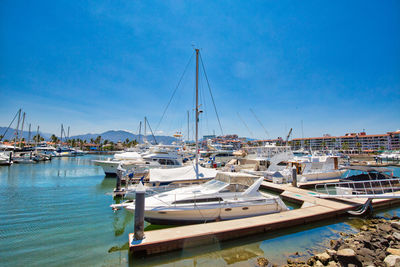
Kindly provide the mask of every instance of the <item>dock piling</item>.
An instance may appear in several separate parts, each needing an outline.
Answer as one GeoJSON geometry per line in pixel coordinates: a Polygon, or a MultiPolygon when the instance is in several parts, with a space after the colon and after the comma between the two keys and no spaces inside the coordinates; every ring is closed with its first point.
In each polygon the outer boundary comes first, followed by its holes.
{"type": "Polygon", "coordinates": [[[292,170],[292,185],[293,187],[297,187],[297,171],[296,167],[293,167],[292,170]]]}
{"type": "Polygon", "coordinates": [[[124,170],[121,165],[120,163],[117,169],[117,176],[116,187],[115,191],[118,192],[121,190],[121,183],[122,177],[124,170]]]}
{"type": "Polygon", "coordinates": [[[145,198],[145,189],[142,183],[143,182],[140,182],[136,190],[135,205],[135,216],[134,235],[134,239],[137,240],[142,240],[144,237],[144,218],[145,198]]]}

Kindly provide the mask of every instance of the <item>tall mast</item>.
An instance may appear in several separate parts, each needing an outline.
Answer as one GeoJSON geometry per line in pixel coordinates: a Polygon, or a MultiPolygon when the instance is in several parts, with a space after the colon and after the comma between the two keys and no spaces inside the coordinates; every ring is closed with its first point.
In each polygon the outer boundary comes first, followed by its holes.
{"type": "Polygon", "coordinates": [[[62,146],[62,142],[63,128],[63,124],[61,124],[61,129],[60,142],[60,146],[62,146]]]}
{"type": "Polygon", "coordinates": [[[28,142],[30,146],[31,132],[31,123],[29,123],[29,128],[28,141],[28,142]]]}
{"type": "Polygon", "coordinates": [[[69,127],[68,125],[67,134],[67,138],[66,140],[68,143],[69,139],[70,125],[69,127]]]}
{"type": "Polygon", "coordinates": [[[141,132],[142,123],[140,120],[139,129],[139,137],[138,144],[140,144],[141,132]]]}
{"type": "Polygon", "coordinates": [[[189,116],[189,111],[187,111],[187,131],[188,129],[187,134],[187,142],[189,142],[190,138],[190,132],[189,127],[190,129],[189,124],[190,121],[189,116]]]}
{"type": "Polygon", "coordinates": [[[144,135],[143,139],[144,143],[147,141],[146,136],[146,131],[147,119],[148,118],[144,117],[144,135]]]}
{"type": "Polygon", "coordinates": [[[23,110],[19,109],[18,116],[17,129],[16,127],[15,135],[16,135],[14,139],[14,151],[16,148],[16,144],[18,137],[18,135],[19,131],[18,133],[20,121],[21,111],[23,110]]]}
{"type": "Polygon", "coordinates": [[[22,124],[21,130],[20,143],[21,148],[22,146],[23,132],[25,117],[26,113],[24,111],[23,115],[22,124]]]}
{"type": "Polygon", "coordinates": [[[35,147],[37,147],[39,140],[39,124],[37,128],[37,133],[35,143],[35,147]]]}
{"type": "Polygon", "coordinates": [[[199,58],[199,49],[195,49],[196,53],[196,99],[195,116],[195,124],[196,122],[195,131],[196,129],[195,135],[196,149],[195,160],[196,168],[195,166],[196,175],[196,179],[200,178],[199,177],[199,173],[198,160],[199,162],[198,156],[198,152],[199,148],[198,143],[198,129],[199,115],[198,96],[198,88],[199,70],[199,66],[198,62],[199,58]]]}

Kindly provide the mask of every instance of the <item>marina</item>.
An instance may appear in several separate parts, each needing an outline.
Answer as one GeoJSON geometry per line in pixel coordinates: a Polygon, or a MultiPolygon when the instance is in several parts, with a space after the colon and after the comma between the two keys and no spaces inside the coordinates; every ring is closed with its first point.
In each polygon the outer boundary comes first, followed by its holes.
{"type": "Polygon", "coordinates": [[[271,1],[56,1],[22,2],[5,0],[1,7],[0,57],[0,266],[133,266],[188,267],[192,266],[267,267],[283,266],[350,267],[372,266],[400,267],[400,34],[400,3],[395,0],[379,1],[271,1]]]}
{"type": "MultiPolygon", "coordinates": [[[[271,219],[256,220],[260,230],[259,234],[247,234],[242,237],[237,237],[232,233],[225,233],[228,240],[219,242],[214,235],[218,231],[224,236],[224,226],[238,227],[236,220],[212,223],[220,226],[212,230],[212,239],[202,239],[200,243],[191,243],[190,239],[184,243],[184,248],[143,258],[130,256],[128,239],[133,232],[134,222],[133,214],[123,210],[113,213],[108,206],[114,202],[110,194],[115,186],[115,178],[105,178],[101,168],[92,164],[93,159],[103,159],[110,156],[87,155],[82,157],[56,158],[49,162],[0,167],[0,176],[1,208],[0,215],[2,222],[0,229],[1,236],[0,245],[1,257],[11,265],[22,265],[34,262],[38,265],[54,265],[61,261],[68,264],[109,265],[122,265],[146,266],[175,264],[182,265],[199,261],[209,264],[229,265],[235,262],[250,264],[256,263],[257,257],[265,257],[279,264],[284,264],[282,259],[297,251],[302,255],[311,255],[312,251],[317,251],[327,247],[330,239],[337,238],[339,232],[352,233],[358,231],[354,226],[359,219],[346,216],[343,211],[357,203],[362,204],[364,200],[355,200],[351,203],[342,204],[340,213],[344,216],[326,215],[333,210],[326,204],[333,201],[320,199],[317,203],[327,205],[321,210],[322,218],[312,218],[315,209],[309,206],[309,218],[297,220],[296,226],[286,225],[284,229],[275,224],[280,230],[265,231],[264,225],[275,220],[281,222],[288,219],[283,217],[281,213],[269,215],[271,219]],[[65,255],[74,255],[66,260],[65,255]],[[236,256],[240,250],[241,257],[236,256]]],[[[314,201],[313,191],[293,189],[288,185],[273,184],[264,182],[262,186],[267,186],[270,191],[284,192],[283,200],[297,201],[296,205],[286,202],[289,207],[294,207],[293,219],[301,217],[300,204],[303,200],[314,201]]],[[[145,238],[160,238],[160,233],[170,230],[163,239],[181,238],[183,231],[178,229],[189,227],[195,233],[210,232],[209,223],[190,226],[181,226],[163,229],[159,226],[153,226],[145,222],[145,238]]],[[[384,200],[377,200],[375,212],[384,216],[394,215],[400,212],[399,204],[380,204],[384,200]]],[[[247,222],[240,226],[245,228],[254,225],[251,219],[238,219],[247,222]]],[[[395,175],[400,176],[399,169],[395,169],[395,175]]]]}

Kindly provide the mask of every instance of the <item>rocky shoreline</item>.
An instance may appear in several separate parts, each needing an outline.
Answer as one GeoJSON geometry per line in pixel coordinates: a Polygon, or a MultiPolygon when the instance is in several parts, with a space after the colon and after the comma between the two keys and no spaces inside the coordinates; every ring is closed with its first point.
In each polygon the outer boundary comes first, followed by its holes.
{"type": "MultiPolygon", "coordinates": [[[[376,218],[364,221],[364,223],[360,228],[360,232],[356,234],[351,234],[341,233],[342,238],[330,241],[330,249],[326,249],[326,251],[315,255],[306,260],[294,259],[289,258],[285,266],[289,267],[300,266],[358,266],[375,266],[400,267],[400,218],[394,217],[389,220],[380,218],[376,218]]],[[[265,258],[258,258],[257,262],[259,266],[276,266],[265,258]]]]}

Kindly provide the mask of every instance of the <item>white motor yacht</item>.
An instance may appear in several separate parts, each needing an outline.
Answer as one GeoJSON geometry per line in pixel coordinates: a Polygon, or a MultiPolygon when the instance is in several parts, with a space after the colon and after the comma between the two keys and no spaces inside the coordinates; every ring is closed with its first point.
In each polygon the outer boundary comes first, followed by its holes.
{"type": "Polygon", "coordinates": [[[117,175],[117,168],[121,163],[122,168],[128,170],[135,171],[135,173],[145,174],[147,172],[147,168],[144,166],[145,162],[142,158],[140,154],[136,152],[124,152],[115,154],[113,158],[107,158],[107,160],[93,160],[94,164],[102,167],[105,174],[108,175],[117,175]]]}
{"type": "Polygon", "coordinates": [[[36,163],[38,161],[36,161],[32,152],[20,152],[15,154],[14,153],[13,162],[13,163],[24,164],[36,163]]]}
{"type": "Polygon", "coordinates": [[[346,170],[339,168],[339,157],[335,156],[307,156],[305,157],[296,157],[291,159],[278,161],[279,160],[272,161],[272,163],[265,173],[265,177],[274,180],[274,176],[279,178],[275,182],[279,182],[281,176],[287,182],[289,182],[292,180],[292,168],[295,167],[297,174],[297,180],[300,182],[304,182],[320,180],[335,179],[339,179],[346,171],[346,170]],[[278,171],[280,175],[276,175],[278,171]]]}
{"type": "Polygon", "coordinates": [[[11,152],[7,151],[9,152],[3,151],[5,152],[0,152],[0,166],[7,166],[12,164],[13,163],[12,159],[12,155],[11,152]]]}
{"type": "Polygon", "coordinates": [[[183,166],[182,160],[174,146],[157,145],[150,148],[148,152],[141,154],[134,152],[127,152],[119,153],[115,154],[113,159],[103,160],[93,160],[94,164],[102,167],[106,175],[117,175],[117,169],[120,163],[122,164],[122,168],[132,172],[137,176],[141,176],[147,174],[150,168],[175,168],[183,166]]]}
{"type": "MultiPolygon", "coordinates": [[[[151,223],[158,224],[186,224],[235,219],[268,214],[288,210],[286,206],[279,197],[266,194],[261,194],[258,190],[264,179],[252,175],[241,173],[220,172],[215,179],[199,185],[180,188],[151,196],[145,198],[145,220],[151,223]]],[[[134,200],[132,203],[125,205],[125,209],[134,212],[135,207],[134,200]]]]}
{"type": "MultiPolygon", "coordinates": [[[[217,170],[213,169],[205,168],[198,166],[198,176],[196,176],[196,165],[192,165],[169,169],[149,169],[149,177],[148,181],[144,182],[144,186],[146,190],[147,195],[151,195],[162,192],[167,191],[181,187],[197,184],[203,183],[207,181],[215,178],[217,174],[217,170]]],[[[125,198],[134,198],[138,184],[129,185],[129,186],[125,188],[125,198]]]]}
{"type": "Polygon", "coordinates": [[[207,167],[217,167],[223,166],[232,159],[234,158],[234,153],[233,155],[234,150],[232,145],[228,145],[212,144],[211,140],[207,140],[207,150],[204,150],[200,151],[201,161],[202,161],[201,165],[207,167]]]}
{"type": "Polygon", "coordinates": [[[376,157],[383,161],[385,160],[388,161],[399,160],[400,158],[400,151],[386,151],[376,157]]]}

